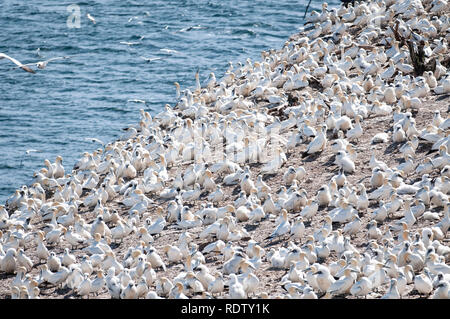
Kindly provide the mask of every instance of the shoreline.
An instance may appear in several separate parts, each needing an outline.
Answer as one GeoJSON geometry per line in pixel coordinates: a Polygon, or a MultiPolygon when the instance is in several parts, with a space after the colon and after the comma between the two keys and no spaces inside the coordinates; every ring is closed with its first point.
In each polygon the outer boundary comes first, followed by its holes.
{"type": "MultiPolygon", "coordinates": [[[[262,52],[263,61],[248,61],[240,68],[229,69],[224,77],[183,92],[176,106],[153,116],[142,110],[140,123],[131,128],[117,141],[109,143],[97,154],[88,154],[75,164],[78,168],[67,177],[68,167],[61,176],[61,165],[49,162],[47,172],[41,170],[35,184],[21,189],[30,193],[0,209],[3,250],[22,248],[34,265],[27,271],[38,284],[42,298],[81,298],[72,288],[58,289],[39,274],[42,267],[36,254],[35,233],[49,230],[48,224],[75,226],[81,218],[89,235],[101,214],[110,232],[102,232],[101,237],[124,268],[135,268],[140,256],[147,261],[146,270],[155,272],[144,280],[148,291],[156,291],[157,283],[162,277],[187,283],[186,274],[192,272],[198,276],[202,267],[189,269],[189,258],[213,274],[224,271],[226,250],[236,245],[234,258],[243,258],[235,273],[256,277],[259,283],[245,295],[251,298],[301,297],[306,294],[305,286],[310,286],[317,297],[331,297],[308,280],[315,269],[343,260],[345,266],[360,268],[358,279],[365,276],[363,269],[368,255],[375,265],[374,251],[386,249],[382,262],[386,263],[402,249],[402,241],[414,242],[416,232],[420,239],[425,228],[430,230],[437,243],[425,242],[434,247],[436,256],[448,265],[450,244],[445,224],[448,218],[448,174],[441,173],[447,163],[447,149],[430,149],[440,138],[427,139],[425,130],[435,121],[436,111],[443,115],[438,127],[447,119],[450,99],[450,68],[435,78],[437,90],[430,88],[430,75],[413,85],[418,65],[409,61],[411,50],[408,46],[407,28],[396,28],[388,13],[378,15],[374,3],[362,3],[353,21],[342,24],[335,16],[353,18],[343,8],[307,15],[324,22],[311,22],[316,27],[293,34],[281,49],[262,52]],[[306,229],[296,240],[286,234],[268,240],[285,208],[290,229],[301,215],[306,229]],[[379,224],[380,238],[370,238],[368,227],[382,203],[392,203],[395,198],[404,203],[388,214],[379,224]],[[330,251],[326,257],[317,258],[327,237],[333,247],[333,236],[349,237],[349,245],[330,251]],[[382,183],[373,188],[373,168],[383,164],[374,164],[371,155],[387,164],[382,183]],[[401,122],[403,136],[393,143],[394,121],[408,112],[416,124],[401,122]],[[296,280],[288,262],[277,269],[274,254],[289,255],[298,267],[296,280]],[[159,210],[164,229],[150,239],[140,231],[158,221],[159,210]],[[324,184],[331,190],[330,199],[325,207],[313,207],[324,184]],[[323,135],[327,143],[310,155],[311,141],[317,138],[323,124],[327,125],[323,135]],[[406,173],[403,145],[417,143],[410,153],[415,167],[406,173]],[[163,248],[168,244],[177,246],[182,258],[171,264],[163,248]],[[371,197],[383,184],[388,191],[377,198],[370,199],[366,207],[358,208],[364,198],[363,187],[371,197]],[[238,169],[249,174],[250,183],[246,184],[238,177],[232,186],[225,183],[238,169]],[[355,164],[354,172],[344,172],[346,181],[340,187],[339,165],[347,169],[349,161],[355,164]],[[427,157],[439,164],[424,173],[416,171],[418,165],[427,163],[427,157]],[[161,257],[167,268],[164,272],[150,255],[152,246],[161,257]],[[389,134],[387,142],[373,145],[371,139],[380,132],[389,134]],[[424,203],[424,210],[412,219],[405,202],[418,209],[424,203]],[[364,10],[370,10],[376,28],[368,28],[364,10]],[[349,131],[354,132],[360,116],[362,132],[351,139],[349,131]],[[247,194],[242,207],[235,203],[244,189],[247,194]],[[389,37],[405,43],[404,47],[390,46],[389,37]],[[269,193],[275,204],[273,210],[266,204],[269,193]],[[400,77],[399,68],[405,71],[413,67],[408,76],[400,77]],[[299,178],[286,175],[291,165],[299,178]],[[304,286],[293,290],[289,290],[289,282],[304,286]],[[224,193],[216,200],[209,196],[216,191],[224,193]],[[185,232],[191,233],[192,243],[184,240],[185,232]],[[400,185],[414,188],[401,194],[400,185]],[[435,193],[423,195],[423,185],[435,193]],[[339,151],[346,158],[340,162],[336,155],[339,151]],[[271,156],[262,161],[264,151],[271,156]],[[436,160],[444,156],[444,166],[436,160]],[[11,235],[22,228],[22,235],[11,235]],[[308,136],[308,131],[316,131],[315,136],[308,136]],[[168,196],[168,201],[161,198],[162,193],[168,196]],[[250,146],[246,151],[232,152],[250,146]],[[303,265],[305,255],[309,266],[303,265]],[[310,218],[305,207],[312,211],[310,218]],[[134,257],[127,261],[132,250],[134,257]]],[[[432,58],[449,56],[449,48],[438,49],[433,39],[450,39],[450,26],[429,39],[431,54],[421,65],[429,68],[432,58]]],[[[0,281],[0,298],[9,297],[16,270],[0,281]]],[[[389,291],[390,278],[365,294],[370,298],[379,298],[389,291]]],[[[49,249],[60,256],[71,246],[62,232],[58,237],[60,243],[49,249]]],[[[165,296],[206,297],[200,290],[196,293],[187,288],[177,294],[175,290],[165,296]]],[[[414,283],[408,282],[402,298],[420,298],[414,283]]],[[[425,266],[435,263],[415,245],[413,252],[420,255],[425,266]]],[[[71,250],[78,264],[87,252],[82,247],[71,250]]],[[[104,256],[100,256],[97,269],[106,277],[110,267],[102,265],[104,256]]],[[[449,129],[445,128],[428,132],[445,138],[449,129]]],[[[92,240],[87,234],[81,246],[85,248],[91,246],[92,240]]],[[[388,6],[393,12],[403,10],[399,3],[388,6]]],[[[97,298],[111,298],[106,287],[97,298]]],[[[349,289],[344,294],[346,298],[354,298],[349,289]]],[[[226,289],[220,298],[227,298],[230,292],[226,289]]],[[[141,283],[141,275],[134,278],[136,285],[141,283]]],[[[440,16],[450,18],[450,9],[440,16]]],[[[404,26],[410,21],[398,16],[404,26]]],[[[420,37],[424,36],[420,28],[414,31],[420,37]]],[[[94,271],[90,276],[93,281],[99,274],[94,271]]],[[[421,41],[412,40],[412,49],[421,41]]],[[[423,274],[423,266],[415,275],[423,274]]]]}

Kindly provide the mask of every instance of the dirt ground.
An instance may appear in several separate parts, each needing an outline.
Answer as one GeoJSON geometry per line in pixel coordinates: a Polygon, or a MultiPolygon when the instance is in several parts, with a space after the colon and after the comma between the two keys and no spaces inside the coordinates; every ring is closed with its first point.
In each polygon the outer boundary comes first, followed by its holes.
{"type": "MultiPolygon", "coordinates": [[[[357,154],[356,173],[346,175],[350,184],[364,183],[369,193],[371,170],[369,166],[370,155],[374,154],[377,159],[383,161],[390,167],[394,167],[403,161],[403,157],[399,150],[401,145],[390,142],[383,144],[370,144],[371,139],[376,133],[383,132],[392,133],[392,115],[366,118],[362,124],[364,135],[353,144],[357,154]]],[[[282,177],[288,166],[303,166],[307,172],[305,177],[298,186],[306,190],[309,198],[315,196],[319,188],[339,172],[334,162],[335,157],[331,151],[329,142],[323,154],[301,158],[301,154],[306,148],[306,143],[297,147],[287,154],[287,161],[276,175],[266,176],[265,181],[271,188],[275,195],[283,184],[282,177]]],[[[279,283],[286,271],[271,268],[270,263],[263,256],[263,264],[255,273],[261,281],[257,293],[265,292],[272,298],[283,296],[286,292],[279,283]]],[[[434,110],[440,110],[442,117],[447,118],[450,105],[450,95],[432,95],[427,97],[419,111],[413,115],[419,131],[431,122],[434,110]]],[[[168,265],[167,258],[162,251],[162,247],[168,243],[175,243],[183,231],[169,224],[160,236],[156,236],[153,244],[168,266],[167,271],[157,270],[157,277],[165,276],[172,280],[183,269],[183,263],[168,265]]],[[[240,223],[259,244],[268,252],[271,247],[276,249],[281,246],[286,246],[288,241],[283,239],[271,241],[265,240],[275,228],[275,218],[268,218],[255,225],[248,222],[240,223]]],[[[368,243],[367,226],[372,211],[378,207],[378,203],[373,200],[367,212],[359,212],[363,225],[362,229],[352,240],[352,244],[363,253],[368,243]]],[[[44,284],[40,286],[42,298],[80,298],[68,288],[59,288],[44,284]]],[[[137,234],[132,234],[119,243],[110,244],[120,262],[129,248],[137,245],[138,239],[137,234]]],[[[305,222],[306,227],[305,238],[323,225],[323,219],[327,214],[326,210],[320,209],[310,222],[305,222]]],[[[232,203],[239,196],[240,186],[230,186],[222,185],[227,199],[217,205],[221,207],[232,203]]],[[[415,156],[415,163],[421,163],[426,156],[437,156],[437,151],[428,154],[431,144],[421,140],[415,156]]],[[[9,286],[15,275],[0,274],[0,298],[10,298],[9,286]]],[[[30,241],[25,248],[25,252],[33,261],[34,265],[31,273],[33,277],[39,274],[40,265],[35,255],[35,243],[30,241]]],[[[216,269],[221,270],[223,258],[215,253],[205,254],[207,267],[212,271],[216,269]]],[[[117,210],[123,217],[129,213],[120,203],[123,196],[119,196],[106,206],[117,210]]],[[[412,228],[411,234],[433,224],[420,218],[412,228]]],[[[79,213],[90,224],[94,219],[93,212],[82,206],[79,213]]],[[[207,196],[206,191],[199,199],[190,205],[192,213],[197,211],[207,196]]],[[[51,248],[59,256],[69,245],[63,240],[61,245],[51,248]]],[[[367,298],[379,298],[388,288],[387,283],[379,291],[371,293],[367,298]]],[[[408,184],[418,181],[422,178],[413,172],[404,180],[408,184]]],[[[416,293],[411,283],[408,294],[403,298],[425,298],[416,293]]],[[[250,169],[255,180],[263,164],[253,164],[250,169]]],[[[399,211],[397,216],[388,219],[380,227],[383,231],[391,223],[402,216],[399,211]]],[[[165,209],[168,202],[146,194],[165,209]]],[[[199,227],[188,230],[194,237],[198,235],[204,227],[199,227]]],[[[72,251],[79,262],[83,253],[80,248],[72,251]]],[[[328,264],[338,259],[333,252],[324,262],[328,264]]],[[[301,212],[292,212],[288,214],[290,222],[299,216],[301,212]]],[[[95,298],[109,298],[109,293],[105,290],[95,298]]],[[[209,242],[198,239],[194,241],[201,247],[203,247],[209,242]]],[[[434,178],[439,176],[439,170],[434,170],[430,177],[434,178]]],[[[245,248],[247,244],[246,239],[236,243],[245,248]]],[[[43,224],[39,222],[32,226],[36,229],[42,228],[43,224]]],[[[443,244],[450,245],[448,233],[443,244]]],[[[220,184],[222,177],[218,177],[215,182],[220,184]]],[[[442,216],[442,209],[436,211],[442,216]]],[[[339,225],[332,224],[335,230],[339,225]]],[[[330,131],[328,137],[333,138],[330,131]]],[[[201,296],[191,296],[197,299],[201,296]]],[[[149,210],[151,215],[154,208],[149,210]]],[[[297,245],[304,244],[304,240],[297,245]]]]}

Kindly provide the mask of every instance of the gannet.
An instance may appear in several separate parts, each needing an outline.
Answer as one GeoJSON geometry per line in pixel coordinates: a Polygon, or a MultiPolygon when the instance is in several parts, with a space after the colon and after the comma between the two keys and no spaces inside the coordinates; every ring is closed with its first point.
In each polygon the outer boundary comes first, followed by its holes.
{"type": "Polygon", "coordinates": [[[397,280],[396,278],[392,278],[390,282],[390,287],[388,292],[381,297],[381,299],[400,299],[401,297],[401,296],[397,287],[397,280]]]}
{"type": "Polygon", "coordinates": [[[89,13],[87,13],[86,16],[88,19],[90,21],[94,24],[96,24],[96,22],[93,16],[89,13]]]}
{"type": "Polygon", "coordinates": [[[320,269],[315,273],[316,277],[316,281],[320,292],[325,293],[329,290],[330,286],[335,283],[336,280],[331,275],[327,267],[323,267],[320,269]]]}
{"type": "Polygon", "coordinates": [[[350,293],[354,296],[362,296],[367,297],[367,296],[372,290],[372,283],[368,278],[363,276],[359,280],[354,283],[350,290],[350,293]]]}
{"type": "Polygon", "coordinates": [[[353,285],[354,281],[353,276],[352,278],[351,273],[356,271],[350,268],[346,268],[344,272],[344,276],[340,279],[336,281],[331,284],[327,291],[331,296],[336,295],[340,295],[348,293],[353,285]]]}
{"type": "Polygon", "coordinates": [[[306,150],[302,155],[304,158],[307,154],[311,154],[323,151],[325,149],[327,142],[326,133],[327,127],[325,124],[321,126],[321,129],[317,136],[311,141],[306,150]]]}
{"type": "Polygon", "coordinates": [[[363,130],[360,123],[362,120],[363,119],[361,115],[357,115],[355,118],[355,126],[347,131],[346,135],[347,139],[351,140],[356,139],[358,140],[362,135],[363,134],[363,130]]]}
{"type": "Polygon", "coordinates": [[[0,59],[6,58],[12,62],[20,68],[30,73],[35,73],[35,71],[30,68],[26,65],[23,64],[17,60],[3,53],[0,53],[0,59]]]}
{"type": "Polygon", "coordinates": [[[137,291],[136,284],[133,282],[135,281],[130,281],[127,286],[123,288],[120,294],[120,299],[136,299],[137,297],[137,291]]]}
{"type": "Polygon", "coordinates": [[[449,299],[449,285],[448,281],[442,280],[440,281],[439,281],[433,294],[431,298],[434,299],[449,299]]]}
{"type": "Polygon", "coordinates": [[[82,297],[85,296],[89,297],[89,296],[91,292],[91,286],[92,282],[88,274],[83,274],[83,280],[76,289],[77,293],[82,297]]]}
{"type": "Polygon", "coordinates": [[[343,172],[349,173],[353,173],[355,170],[355,163],[345,151],[338,151],[335,162],[343,172]]]}
{"type": "Polygon", "coordinates": [[[62,285],[70,274],[70,272],[66,267],[62,266],[57,272],[53,272],[49,271],[46,264],[45,263],[42,267],[40,274],[40,279],[37,281],[46,282],[47,282],[55,286],[62,285]]]}
{"type": "Polygon", "coordinates": [[[232,299],[245,299],[247,296],[245,292],[244,287],[238,280],[236,274],[232,273],[231,275],[230,273],[229,285],[228,283],[229,289],[229,297],[232,299]]]}
{"type": "Polygon", "coordinates": [[[281,211],[282,220],[275,229],[270,236],[265,239],[270,239],[272,240],[277,237],[283,236],[286,234],[290,233],[291,229],[291,225],[288,219],[287,212],[284,208],[281,211]]]}
{"type": "Polygon", "coordinates": [[[286,155],[283,151],[281,147],[279,147],[275,152],[274,158],[268,162],[264,164],[264,165],[261,169],[260,174],[264,175],[265,174],[272,174],[276,173],[279,169],[287,160],[286,155]]]}
{"type": "Polygon", "coordinates": [[[214,203],[217,203],[221,201],[224,197],[224,193],[220,185],[217,185],[216,188],[216,190],[208,195],[208,200],[214,203]]]}
{"type": "Polygon", "coordinates": [[[296,179],[297,173],[294,167],[293,166],[289,166],[285,173],[284,172],[283,178],[283,182],[287,185],[291,185],[293,180],[296,179]]]}
{"type": "Polygon", "coordinates": [[[426,258],[426,266],[432,274],[437,275],[438,273],[442,273],[446,275],[450,274],[450,266],[449,266],[444,263],[438,262],[438,255],[434,253],[430,253],[426,258]]]}

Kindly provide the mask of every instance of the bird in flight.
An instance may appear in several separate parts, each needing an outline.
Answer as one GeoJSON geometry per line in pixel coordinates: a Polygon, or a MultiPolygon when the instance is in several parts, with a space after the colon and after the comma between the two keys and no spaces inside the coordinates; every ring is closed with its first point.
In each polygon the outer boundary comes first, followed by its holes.
{"type": "Polygon", "coordinates": [[[70,56],[64,56],[62,57],[55,57],[44,61],[40,61],[33,63],[25,64],[24,66],[36,65],[39,69],[44,69],[47,65],[49,62],[57,60],[61,60],[66,59],[72,57],[70,56]]]}
{"type": "Polygon", "coordinates": [[[149,58],[142,56],[140,57],[147,62],[151,62],[159,60],[163,60],[162,59],[161,57],[153,57],[149,58]]]}
{"type": "Polygon", "coordinates": [[[27,72],[31,73],[35,73],[35,71],[31,69],[31,68],[26,65],[23,64],[17,60],[3,53],[0,53],[0,59],[1,59],[5,58],[9,60],[15,64],[20,68],[27,72]]]}
{"type": "Polygon", "coordinates": [[[86,15],[89,20],[94,24],[96,24],[96,22],[93,16],[88,13],[86,15]]]}
{"type": "Polygon", "coordinates": [[[43,58],[43,56],[40,51],[40,48],[37,48],[36,53],[40,58],[43,58]]]}

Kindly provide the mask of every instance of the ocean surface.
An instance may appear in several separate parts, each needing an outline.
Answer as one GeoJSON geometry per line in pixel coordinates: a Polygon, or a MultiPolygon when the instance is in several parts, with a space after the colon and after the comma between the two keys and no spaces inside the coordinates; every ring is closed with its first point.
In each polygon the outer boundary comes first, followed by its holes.
{"type": "MultiPolygon", "coordinates": [[[[0,13],[0,50],[25,64],[61,57],[69,58],[50,61],[45,68],[33,74],[14,68],[14,64],[5,59],[0,60],[0,205],[13,194],[14,190],[33,181],[33,173],[44,167],[44,159],[54,160],[60,154],[67,173],[84,151],[91,152],[101,146],[90,139],[95,137],[106,143],[114,140],[123,134],[122,128],[138,123],[141,107],[153,115],[161,111],[166,103],[175,105],[175,81],[179,81],[182,89],[195,87],[195,71],[199,69],[201,83],[212,70],[218,79],[222,77],[230,60],[234,65],[247,59],[260,60],[262,50],[281,48],[284,42],[303,25],[303,16],[308,0],[265,0],[241,1],[235,0],[121,1],[103,0],[78,2],[66,1],[38,1],[1,0],[0,13]],[[88,12],[95,20],[95,24],[87,18],[88,12]],[[148,62],[144,58],[159,58],[148,62]]],[[[321,10],[321,1],[312,1],[309,10],[321,10]]],[[[329,3],[337,5],[338,0],[329,3]]]]}

